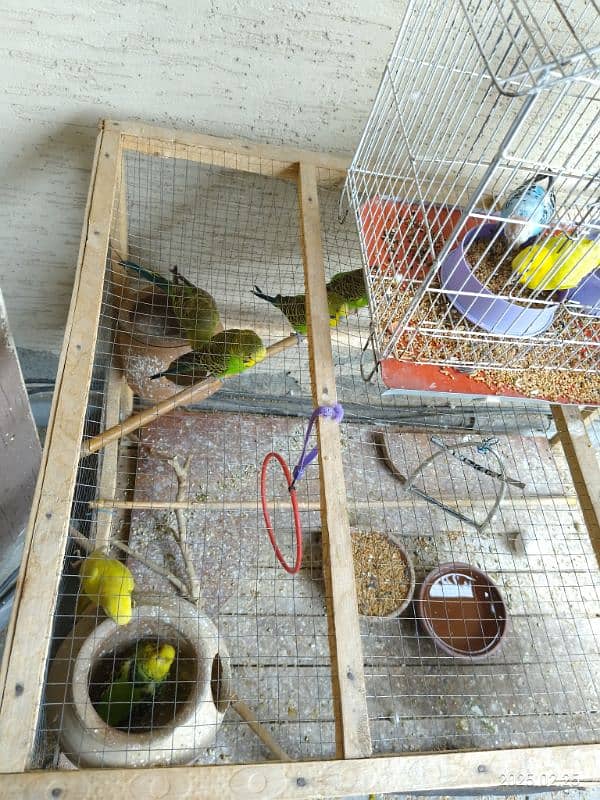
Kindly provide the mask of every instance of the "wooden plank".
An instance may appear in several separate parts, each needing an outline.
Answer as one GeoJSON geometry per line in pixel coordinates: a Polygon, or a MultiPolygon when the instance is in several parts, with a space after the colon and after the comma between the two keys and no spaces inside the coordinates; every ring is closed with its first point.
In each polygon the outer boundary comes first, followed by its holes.
{"type": "Polygon", "coordinates": [[[117,130],[123,132],[123,148],[138,152],[151,154],[161,157],[179,158],[282,178],[295,179],[297,175],[297,164],[301,162],[316,167],[318,180],[328,181],[336,172],[338,180],[344,177],[351,161],[347,158],[289,147],[282,147],[245,141],[232,138],[224,138],[147,125],[142,123],[108,121],[107,129],[117,130]]]}
{"type": "MultiPolygon", "coordinates": [[[[117,476],[119,453],[119,440],[114,440],[105,447],[102,456],[97,489],[97,496],[104,498],[114,498],[117,485],[117,476]]],[[[119,423],[122,391],[122,386],[124,379],[120,372],[111,367],[108,372],[104,400],[104,412],[103,423],[106,429],[119,423]]],[[[113,522],[113,515],[104,513],[99,515],[96,522],[95,543],[98,548],[104,549],[108,548],[112,532],[113,522]]]]}
{"type": "MultiPolygon", "coordinates": [[[[182,501],[153,499],[147,500],[115,500],[108,497],[101,497],[89,503],[90,508],[101,509],[158,509],[162,508],[175,509],[179,508],[188,509],[255,509],[256,501],[182,501]]],[[[577,500],[575,496],[545,495],[510,498],[503,499],[499,508],[522,509],[529,510],[544,507],[555,509],[577,508],[577,500]]],[[[430,504],[415,494],[405,498],[382,498],[379,502],[381,510],[425,508],[430,508],[430,504]]],[[[470,506],[489,508],[494,501],[493,497],[470,498],[470,506]]],[[[348,503],[355,509],[373,509],[373,501],[361,501],[349,499],[348,503]]],[[[320,510],[320,502],[300,502],[298,507],[304,511],[320,510]]],[[[456,495],[438,495],[439,500],[450,505],[456,502],[456,495]]],[[[290,508],[290,501],[276,501],[273,507],[290,508]]]]}
{"type": "Polygon", "coordinates": [[[41,458],[41,448],[14,342],[10,330],[2,293],[0,289],[0,490],[0,550],[2,557],[0,564],[0,583],[9,577],[19,566],[24,539],[24,535],[41,458]]]}
{"type": "Polygon", "coordinates": [[[102,130],[98,136],[75,281],[44,454],[34,498],[11,624],[8,634],[1,682],[0,735],[3,745],[0,754],[0,771],[23,771],[28,765],[37,732],[46,663],[69,525],[70,509],[79,459],[89,385],[91,378],[115,190],[115,181],[121,154],[120,134],[102,130]]]}
{"type": "Polygon", "coordinates": [[[149,800],[170,796],[183,800],[201,797],[205,800],[232,800],[296,798],[304,800],[318,796],[334,797],[394,792],[409,793],[507,790],[541,788],[592,788],[600,784],[600,744],[535,748],[438,753],[357,759],[264,764],[123,769],[50,770],[0,775],[0,793],[5,800],[37,800],[42,797],[70,800],[91,800],[114,793],[117,786],[120,800],[137,800],[141,795],[149,800]]]}
{"type": "MultiPolygon", "coordinates": [[[[593,408],[586,408],[581,411],[581,415],[584,422],[593,421],[597,418],[600,413],[600,408],[595,407],[593,408]]],[[[558,432],[548,439],[548,443],[552,448],[556,448],[560,443],[560,434],[558,432]]]]}
{"type": "Polygon", "coordinates": [[[597,559],[600,565],[600,469],[597,457],[586,430],[584,420],[579,409],[573,406],[562,406],[554,405],[552,411],[558,433],[579,499],[582,512],[597,559]]]}
{"type": "MultiPolygon", "coordinates": [[[[332,649],[333,679],[339,754],[346,758],[369,756],[371,748],[359,623],[339,426],[331,419],[319,418],[318,427],[319,460],[323,532],[323,565],[327,597],[332,649]]],[[[314,406],[335,404],[337,397],[331,345],[321,233],[316,170],[314,165],[300,162],[298,186],[308,319],[309,345],[309,359],[314,406]]]]}

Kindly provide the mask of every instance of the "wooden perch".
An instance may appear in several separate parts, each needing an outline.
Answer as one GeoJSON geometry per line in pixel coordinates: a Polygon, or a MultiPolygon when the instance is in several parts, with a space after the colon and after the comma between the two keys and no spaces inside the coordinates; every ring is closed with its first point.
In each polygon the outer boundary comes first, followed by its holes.
{"type": "MultiPolygon", "coordinates": [[[[221,378],[209,377],[142,411],[132,415],[125,421],[109,428],[103,432],[83,443],[80,455],[84,457],[96,452],[112,442],[148,424],[158,418],[182,406],[198,402],[207,398],[219,390],[227,378],[232,376],[221,378]]],[[[268,347],[266,357],[271,357],[299,343],[297,334],[292,334],[268,347]]]]}
{"type": "Polygon", "coordinates": [[[264,725],[259,722],[251,708],[234,693],[231,693],[229,700],[231,706],[245,723],[246,722],[250,728],[277,760],[284,761],[294,761],[291,757],[277,742],[264,725]]]}
{"type": "MultiPolygon", "coordinates": [[[[128,510],[152,510],[171,509],[218,511],[253,511],[259,509],[260,503],[259,499],[244,501],[240,500],[190,501],[166,500],[116,500],[105,498],[88,501],[89,508],[105,511],[128,510]]],[[[531,503],[544,507],[557,508],[578,506],[577,494],[559,494],[512,496],[503,502],[516,509],[527,509],[531,503]]],[[[381,500],[382,505],[392,508],[411,508],[425,502],[416,497],[397,496],[381,500]]],[[[305,512],[316,512],[321,510],[321,500],[308,501],[298,500],[299,510],[305,512]]],[[[356,509],[368,509],[373,507],[372,501],[349,498],[350,507],[356,509]]],[[[483,496],[474,498],[464,498],[473,506],[486,505],[493,501],[494,497],[483,496]]],[[[275,510],[287,510],[291,508],[290,500],[272,500],[270,506],[275,510]]],[[[447,504],[457,500],[456,494],[441,494],[438,498],[447,504]]]]}
{"type": "MultiPolygon", "coordinates": [[[[183,509],[176,509],[175,512],[177,524],[177,532],[174,531],[175,538],[180,550],[185,565],[188,581],[189,594],[193,602],[198,604],[199,600],[200,588],[199,583],[191,555],[189,549],[189,545],[187,535],[187,521],[183,509]]],[[[177,501],[183,501],[187,493],[189,480],[189,469],[191,457],[189,455],[182,466],[176,456],[168,460],[176,475],[178,483],[177,501]]]]}

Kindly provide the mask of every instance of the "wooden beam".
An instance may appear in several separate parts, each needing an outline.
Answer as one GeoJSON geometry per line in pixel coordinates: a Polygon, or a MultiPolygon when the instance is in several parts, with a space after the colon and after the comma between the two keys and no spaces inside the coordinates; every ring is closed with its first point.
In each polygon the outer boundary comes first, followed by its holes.
{"type": "MultiPolygon", "coordinates": [[[[346,758],[364,757],[372,754],[354,572],[340,439],[339,425],[328,418],[319,418],[317,432],[318,441],[323,531],[323,559],[331,648],[338,754],[346,758]]],[[[316,172],[315,165],[301,162],[299,166],[298,187],[308,320],[309,344],[309,361],[314,406],[333,405],[337,399],[330,334],[316,172]]]]}
{"type": "MultiPolygon", "coordinates": [[[[595,407],[593,408],[586,408],[581,411],[581,416],[585,423],[592,421],[600,414],[600,408],[595,407]]],[[[552,449],[556,448],[560,443],[560,434],[558,432],[548,439],[549,444],[552,449]]]]}
{"type": "Polygon", "coordinates": [[[7,641],[1,681],[0,730],[0,771],[23,771],[28,765],[37,732],[48,651],[52,633],[56,603],[68,533],[71,504],[76,477],[97,333],[118,166],[121,156],[120,134],[102,129],[98,137],[71,304],[44,453],[31,513],[24,554],[7,641]]]}
{"type": "Polygon", "coordinates": [[[123,135],[123,148],[164,158],[183,158],[187,160],[280,178],[296,180],[297,174],[297,164],[301,161],[316,168],[318,181],[330,181],[333,173],[337,173],[338,180],[344,178],[350,163],[350,159],[301,149],[249,142],[232,138],[224,138],[147,125],[142,123],[107,121],[107,128],[120,131],[123,135]]]}
{"type": "MultiPolygon", "coordinates": [[[[117,439],[107,445],[102,453],[97,490],[97,496],[101,498],[115,498],[118,472],[119,446],[119,440],[117,439]]],[[[104,408],[103,423],[106,429],[119,424],[121,403],[123,377],[119,371],[111,367],[108,372],[104,400],[104,408]]],[[[108,547],[112,533],[113,516],[108,514],[100,514],[96,520],[95,542],[97,548],[104,549],[108,547]]]]}
{"type": "Polygon", "coordinates": [[[502,793],[530,792],[536,789],[591,788],[600,785],[600,744],[555,747],[400,755],[361,759],[232,765],[118,769],[44,770],[20,774],[0,775],[0,795],[5,800],[38,800],[42,798],[66,800],[93,800],[118,793],[119,800],[157,800],[168,796],[182,800],[252,800],[306,799],[317,797],[336,797],[382,793],[480,793],[498,790],[502,793]]]}
{"type": "MultiPolygon", "coordinates": [[[[93,509],[111,510],[124,509],[132,510],[167,509],[245,510],[255,510],[259,508],[259,500],[243,501],[209,500],[203,501],[149,500],[116,500],[106,497],[91,501],[87,504],[93,509]]],[[[543,507],[557,509],[575,508],[579,504],[577,495],[560,495],[536,495],[517,497],[507,497],[500,503],[500,508],[517,509],[526,509],[543,507]]],[[[427,507],[430,503],[416,495],[378,500],[382,507],[391,511],[407,508],[427,507]]],[[[482,496],[475,498],[468,498],[469,506],[476,508],[480,507],[489,508],[496,498],[482,496]]],[[[351,499],[346,502],[353,509],[373,509],[373,501],[351,499]]],[[[300,511],[318,511],[321,507],[320,501],[305,501],[299,500],[298,504],[300,511]]],[[[437,495],[438,500],[448,506],[461,500],[455,494],[437,495]]],[[[290,500],[270,501],[270,507],[274,509],[291,509],[290,500]]]]}
{"type": "Polygon", "coordinates": [[[557,429],[577,494],[588,533],[600,566],[600,468],[597,456],[587,433],[584,420],[581,413],[577,407],[552,405],[552,411],[557,429]]]}

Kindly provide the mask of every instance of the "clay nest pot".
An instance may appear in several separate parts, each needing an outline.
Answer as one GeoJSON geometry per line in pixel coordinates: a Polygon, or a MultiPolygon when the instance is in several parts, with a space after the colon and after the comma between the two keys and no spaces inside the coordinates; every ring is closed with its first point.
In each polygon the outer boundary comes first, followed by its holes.
{"type": "Polygon", "coordinates": [[[115,341],[117,354],[119,358],[128,384],[137,396],[156,403],[176,393],[180,388],[164,377],[152,380],[151,376],[164,370],[177,358],[190,350],[189,342],[183,333],[179,321],[171,309],[166,293],[155,288],[148,288],[135,292],[128,290],[123,292],[118,316],[115,341]]]}
{"type": "Polygon", "coordinates": [[[95,617],[83,617],[60,646],[50,668],[46,696],[46,706],[49,728],[57,732],[63,752],[74,765],[88,767],[138,767],[185,764],[194,760],[201,750],[213,744],[231,696],[229,655],[213,623],[185,599],[144,597],[135,605],[131,622],[121,627],[108,618],[97,625],[95,617]],[[147,640],[173,644],[176,656],[159,702],[152,703],[146,717],[141,716],[134,722],[134,712],[124,726],[112,727],[105,723],[93,707],[113,674],[121,656],[132,650],[138,642],[147,640]]]}

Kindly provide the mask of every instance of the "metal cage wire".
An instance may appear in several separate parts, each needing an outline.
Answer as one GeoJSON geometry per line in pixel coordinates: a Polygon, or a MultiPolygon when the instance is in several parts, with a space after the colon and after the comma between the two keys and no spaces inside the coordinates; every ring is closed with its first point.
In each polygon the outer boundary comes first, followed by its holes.
{"type": "Polygon", "coordinates": [[[591,246],[600,232],[598,134],[600,16],[596,3],[469,2],[458,0],[426,6],[409,2],[373,107],[349,171],[345,189],[358,226],[370,298],[377,355],[411,362],[512,371],[537,370],[597,373],[600,341],[599,299],[583,304],[575,291],[552,291],[517,281],[512,262],[521,249],[503,237],[507,223],[524,226],[523,218],[502,208],[508,196],[517,187],[539,175],[552,176],[556,203],[554,214],[527,245],[554,244],[559,233],[591,246]],[[455,266],[442,269],[449,255],[460,245],[468,273],[455,266]]]}

